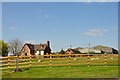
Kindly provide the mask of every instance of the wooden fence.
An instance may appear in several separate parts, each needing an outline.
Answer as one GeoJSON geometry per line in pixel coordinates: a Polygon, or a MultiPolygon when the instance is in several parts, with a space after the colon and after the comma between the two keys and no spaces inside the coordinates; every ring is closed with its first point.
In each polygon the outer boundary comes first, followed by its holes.
{"type": "MultiPolygon", "coordinates": [[[[28,56],[19,56],[19,68],[27,68],[41,66],[50,66],[50,68],[53,66],[67,66],[71,67],[72,66],[76,66],[85,65],[89,67],[92,65],[100,65],[105,66],[109,65],[107,66],[112,65],[118,65],[118,54],[49,54],[51,55],[47,55],[41,56],[43,55],[34,56],[36,55],[28,56]]],[[[16,56],[10,56],[6,57],[0,57],[0,70],[12,69],[16,68],[16,56]]]]}

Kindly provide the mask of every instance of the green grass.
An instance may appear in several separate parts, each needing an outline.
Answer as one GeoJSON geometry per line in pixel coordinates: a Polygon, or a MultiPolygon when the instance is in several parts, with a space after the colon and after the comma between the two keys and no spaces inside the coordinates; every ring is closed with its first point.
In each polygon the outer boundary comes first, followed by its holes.
{"type": "MultiPolygon", "coordinates": [[[[25,68],[21,69],[24,71],[22,72],[13,72],[13,69],[9,70],[3,70],[2,75],[3,78],[22,78],[20,77],[25,78],[117,78],[118,76],[118,56],[112,56],[108,55],[107,58],[107,65],[109,66],[104,66],[104,57],[103,55],[101,56],[90,56],[90,67],[87,67],[87,57],[75,57],[76,58],[78,59],[76,60],[73,59],[75,58],[73,57],[70,58],[72,67],[68,67],[69,61],[69,59],[65,57],[63,58],[52,58],[52,66],[50,69],[49,65],[50,61],[49,63],[49,58],[44,58],[42,62],[38,62],[39,59],[35,59],[31,61],[35,63],[32,63],[32,68],[28,69],[30,70],[25,70],[25,68]],[[91,60],[91,58],[96,58],[99,57],[99,59],[95,60],[91,60]],[[35,67],[36,64],[39,67],[35,67]],[[61,64],[65,64],[65,65],[59,65],[61,64]],[[43,66],[44,64],[44,68],[43,66]],[[66,64],[66,67],[65,66],[66,64]]],[[[20,66],[24,66],[24,64],[20,64],[20,66]]],[[[28,65],[29,68],[29,64],[27,64],[26,63],[26,67],[28,65]]]]}
{"type": "Polygon", "coordinates": [[[22,68],[23,72],[12,72],[11,70],[9,71],[4,71],[2,75],[3,75],[3,78],[22,78],[20,77],[25,78],[117,78],[118,76],[118,66],[89,66],[91,67],[83,66],[76,66],[72,67],[50,67],[52,68],[48,67],[35,67],[31,68],[28,70],[23,70],[22,68]]]}

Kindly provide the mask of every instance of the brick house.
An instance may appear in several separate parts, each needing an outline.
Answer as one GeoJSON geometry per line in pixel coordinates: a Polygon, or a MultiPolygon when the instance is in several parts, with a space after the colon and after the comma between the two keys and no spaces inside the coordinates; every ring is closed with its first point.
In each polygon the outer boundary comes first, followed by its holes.
{"type": "Polygon", "coordinates": [[[50,44],[50,42],[48,40],[46,44],[35,44],[25,43],[21,50],[20,55],[23,56],[27,55],[25,56],[30,55],[34,55],[39,52],[40,53],[44,51],[44,55],[49,54],[51,53],[50,44]]]}

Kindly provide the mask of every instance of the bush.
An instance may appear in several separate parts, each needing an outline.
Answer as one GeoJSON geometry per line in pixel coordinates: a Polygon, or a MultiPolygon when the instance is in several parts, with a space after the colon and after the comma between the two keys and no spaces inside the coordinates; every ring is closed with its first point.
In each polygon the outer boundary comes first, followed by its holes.
{"type": "Polygon", "coordinates": [[[96,54],[94,53],[96,52],[93,51],[89,52],[89,54],[96,54]]]}

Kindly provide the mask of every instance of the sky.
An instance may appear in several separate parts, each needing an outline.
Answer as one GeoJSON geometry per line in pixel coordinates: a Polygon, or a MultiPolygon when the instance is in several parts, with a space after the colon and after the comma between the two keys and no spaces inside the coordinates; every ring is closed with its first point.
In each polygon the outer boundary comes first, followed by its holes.
{"type": "Polygon", "coordinates": [[[3,2],[118,2],[120,0],[0,0],[3,2]]]}
{"type": "Polygon", "coordinates": [[[49,40],[51,45],[52,52],[59,51],[63,48],[65,50],[71,46],[72,48],[81,47],[88,47],[89,42],[90,43],[92,48],[92,46],[101,45],[109,46],[117,49],[118,47],[118,3],[116,2],[99,2],[101,3],[95,2],[15,2],[13,3],[6,2],[2,3],[2,39],[6,42],[8,42],[13,39],[18,38],[25,43],[25,42],[30,43],[38,44],[42,43],[46,43],[47,40],[49,40]]]}

